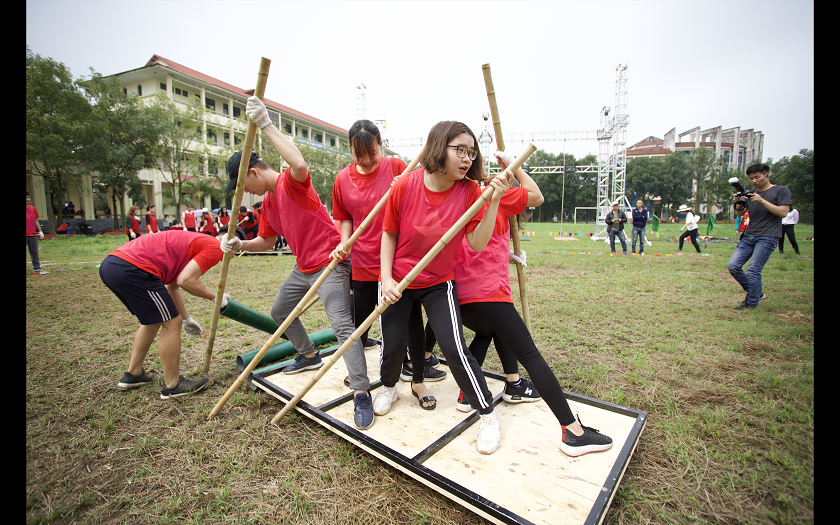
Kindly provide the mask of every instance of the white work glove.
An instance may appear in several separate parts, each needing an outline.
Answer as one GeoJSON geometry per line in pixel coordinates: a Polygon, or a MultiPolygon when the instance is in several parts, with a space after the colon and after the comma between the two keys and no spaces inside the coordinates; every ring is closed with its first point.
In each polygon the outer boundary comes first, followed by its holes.
{"type": "Polygon", "coordinates": [[[252,96],[248,98],[246,108],[246,113],[250,120],[261,130],[271,124],[271,122],[266,108],[263,102],[257,96],[252,96]]]}
{"type": "MultiPolygon", "coordinates": [[[[223,296],[221,305],[221,309],[225,309],[227,307],[229,296],[229,294],[223,292],[223,296]]],[[[211,300],[211,301],[215,302],[216,296],[218,294],[214,294],[214,296],[211,300]]]]}
{"type": "Polygon", "coordinates": [[[520,250],[520,255],[516,256],[513,250],[509,250],[509,263],[516,262],[520,264],[524,267],[527,267],[526,262],[526,253],[524,250],[520,250]]]}
{"type": "Polygon", "coordinates": [[[232,251],[230,250],[237,251],[241,250],[242,243],[240,239],[235,235],[229,240],[226,235],[220,240],[220,249],[225,253],[232,251]]]}
{"type": "Polygon", "coordinates": [[[497,163],[501,166],[503,163],[505,168],[509,166],[514,163],[515,158],[513,154],[508,152],[495,151],[494,154],[497,160],[497,163]]]}
{"type": "Polygon", "coordinates": [[[129,232],[131,239],[135,239],[136,238],[136,234],[132,231],[134,230],[129,230],[129,232]]]}
{"type": "Polygon", "coordinates": [[[39,240],[42,240],[44,238],[44,234],[43,231],[39,231],[38,234],[39,240]]]}
{"type": "Polygon", "coordinates": [[[199,337],[203,334],[203,330],[200,324],[190,317],[182,320],[182,326],[186,334],[192,337],[199,337]]]}

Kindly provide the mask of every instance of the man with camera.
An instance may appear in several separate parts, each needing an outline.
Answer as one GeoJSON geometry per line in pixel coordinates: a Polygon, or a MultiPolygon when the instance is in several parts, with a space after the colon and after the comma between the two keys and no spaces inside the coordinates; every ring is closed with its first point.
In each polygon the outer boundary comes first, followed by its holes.
{"type": "Polygon", "coordinates": [[[792,205],[791,191],[785,186],[771,184],[769,180],[770,167],[766,164],[755,164],[747,167],[746,174],[755,188],[747,192],[735,176],[729,182],[739,190],[734,196],[734,207],[736,215],[741,216],[748,210],[750,219],[748,227],[731,256],[727,266],[730,273],[748,294],[743,302],[734,309],[739,311],[754,309],[758,306],[760,298],[764,297],[762,293],[762,269],[775,249],[782,234],[782,220],[788,213],[792,205]],[[749,259],[751,263],[746,273],[742,268],[749,259]]]}

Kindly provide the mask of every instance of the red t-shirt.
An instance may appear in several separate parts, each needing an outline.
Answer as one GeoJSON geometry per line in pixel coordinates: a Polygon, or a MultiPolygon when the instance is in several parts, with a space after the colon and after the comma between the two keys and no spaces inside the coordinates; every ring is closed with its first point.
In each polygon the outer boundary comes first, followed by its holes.
{"type": "MultiPolygon", "coordinates": [[[[355,163],[341,170],[337,176],[333,188],[333,218],[339,225],[342,220],[352,220],[354,231],[361,225],[389,189],[394,178],[405,170],[406,164],[399,158],[385,157],[371,174],[359,174],[355,163]]],[[[381,209],[379,214],[374,218],[364,232],[358,238],[351,249],[352,279],[360,281],[379,281],[382,226],[384,214],[381,209]]]]}
{"type": "Polygon", "coordinates": [[[298,268],[304,273],[313,273],[327,266],[331,260],[330,253],[340,244],[340,235],[313,187],[309,175],[302,184],[292,176],[289,167],[285,172],[278,177],[274,191],[268,193],[263,200],[262,209],[264,219],[260,223],[258,236],[268,238],[280,235],[285,238],[291,251],[295,254],[298,268]]]}
{"type": "Polygon", "coordinates": [[[26,236],[37,236],[38,230],[36,224],[36,220],[40,217],[35,207],[31,205],[26,205],[26,236]]]}
{"type": "Polygon", "coordinates": [[[170,284],[176,282],[178,276],[190,260],[195,260],[201,269],[202,274],[222,260],[223,254],[216,239],[203,233],[180,230],[170,230],[154,235],[146,235],[127,243],[109,254],[120,258],[147,272],[158,276],[163,284],[170,284]]]}
{"type": "Polygon", "coordinates": [[[505,302],[512,303],[509,270],[510,231],[509,216],[519,214],[527,207],[528,191],[523,188],[509,188],[500,200],[493,233],[483,252],[475,252],[466,240],[462,241],[455,268],[455,275],[459,304],[478,302],[505,302]]]}
{"type": "MultiPolygon", "coordinates": [[[[392,270],[392,277],[398,281],[404,278],[483,193],[477,182],[467,179],[458,181],[448,190],[435,193],[424,186],[424,169],[420,168],[399,179],[391,189],[385,212],[382,231],[397,234],[397,243],[392,270]],[[414,197],[405,200],[406,194],[414,197]]],[[[486,204],[450,242],[408,286],[409,289],[430,287],[454,278],[455,259],[463,236],[477,227],[484,215],[486,204]]]]}

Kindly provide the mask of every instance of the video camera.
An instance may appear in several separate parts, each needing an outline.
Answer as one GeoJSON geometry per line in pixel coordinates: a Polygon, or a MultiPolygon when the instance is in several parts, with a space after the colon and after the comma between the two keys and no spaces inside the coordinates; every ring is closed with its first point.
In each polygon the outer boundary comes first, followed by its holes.
{"type": "Polygon", "coordinates": [[[737,191],[735,198],[737,199],[733,206],[736,211],[741,211],[746,207],[749,200],[749,195],[755,193],[756,189],[746,190],[737,177],[731,177],[728,181],[737,191]]]}

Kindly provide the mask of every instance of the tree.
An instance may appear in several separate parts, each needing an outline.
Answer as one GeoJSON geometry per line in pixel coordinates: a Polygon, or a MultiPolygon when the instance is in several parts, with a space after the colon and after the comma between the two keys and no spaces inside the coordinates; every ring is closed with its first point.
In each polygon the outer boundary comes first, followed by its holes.
{"type": "Polygon", "coordinates": [[[191,203],[194,197],[202,199],[206,194],[222,202],[224,196],[223,189],[227,183],[227,179],[218,175],[217,170],[210,170],[210,180],[204,180],[204,158],[208,157],[208,165],[213,161],[225,171],[226,163],[233,150],[224,149],[231,152],[222,160],[224,153],[213,153],[203,137],[202,127],[206,126],[208,136],[215,138],[225,131],[206,117],[210,114],[206,108],[202,108],[198,99],[194,100],[191,105],[179,105],[172,101],[164,94],[156,94],[149,107],[153,118],[161,125],[161,132],[150,152],[150,165],[161,172],[162,178],[168,188],[161,188],[165,205],[172,204],[176,209],[176,216],[180,216],[184,193],[190,194],[187,201],[191,203]]]}
{"type": "MultiPolygon", "coordinates": [[[[340,170],[353,162],[352,158],[349,154],[349,148],[343,144],[341,150],[345,153],[338,153],[328,149],[307,145],[296,141],[295,144],[306,162],[310,175],[311,183],[327,209],[331,211],[333,186],[337,175],[340,170]]],[[[283,172],[285,164],[279,154],[270,142],[266,140],[263,144],[263,158],[272,169],[283,172]]]]}
{"type": "Polygon", "coordinates": [[[89,143],[83,151],[85,163],[89,170],[97,172],[99,182],[110,189],[114,200],[120,211],[114,218],[114,226],[118,227],[117,216],[123,217],[127,211],[121,207],[126,195],[140,205],[145,203],[142,184],[137,175],[141,169],[151,164],[153,146],[158,143],[162,130],[161,122],[154,113],[148,110],[137,96],[127,94],[114,76],[105,77],[91,70],[91,78],[81,82],[90,103],[92,118],[88,127],[89,143]]]}
{"type": "MultiPolygon", "coordinates": [[[[80,160],[79,152],[84,148],[87,134],[85,129],[90,120],[90,107],[84,97],[80,88],[65,65],[50,58],[44,58],[27,48],[26,55],[26,164],[29,171],[43,177],[47,198],[47,209],[48,233],[55,234],[56,218],[53,209],[62,210],[62,202],[54,202],[53,195],[61,192],[68,182],[78,183],[80,160]]],[[[58,220],[63,222],[60,212],[58,220]]]]}
{"type": "Polygon", "coordinates": [[[800,213],[800,221],[809,223],[813,223],[815,210],[814,203],[814,150],[805,148],[800,150],[798,155],[794,155],[792,158],[784,157],[780,160],[771,164],[771,183],[785,185],[791,190],[793,205],[800,213]]]}
{"type": "Polygon", "coordinates": [[[628,162],[626,182],[627,192],[636,197],[645,200],[661,196],[663,208],[662,214],[670,214],[671,208],[688,200],[692,196],[691,182],[685,154],[676,152],[672,152],[663,157],[645,158],[637,158],[628,162]]]}
{"type": "MultiPolygon", "coordinates": [[[[721,197],[732,195],[731,187],[728,182],[722,159],[715,157],[714,151],[704,147],[694,148],[688,157],[687,168],[695,189],[693,198],[695,211],[700,212],[700,203],[706,204],[707,213],[711,213],[711,207],[721,201],[721,197]]],[[[731,200],[724,198],[725,201],[731,200]]]]}

